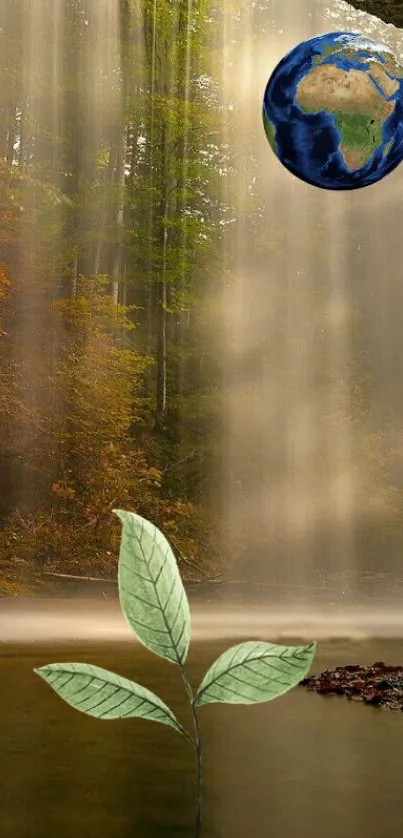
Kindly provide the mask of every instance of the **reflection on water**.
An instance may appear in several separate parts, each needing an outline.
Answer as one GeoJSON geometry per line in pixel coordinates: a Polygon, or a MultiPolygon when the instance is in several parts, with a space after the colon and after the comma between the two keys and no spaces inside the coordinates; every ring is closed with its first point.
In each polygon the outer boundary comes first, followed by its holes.
{"type": "MultiPolygon", "coordinates": [[[[183,723],[190,723],[182,686],[175,667],[154,657],[139,645],[121,640],[112,643],[95,634],[95,642],[63,640],[56,645],[50,640],[51,626],[45,622],[41,645],[2,644],[0,651],[0,678],[2,686],[2,713],[0,717],[1,812],[2,834],[10,838],[128,838],[193,837],[195,782],[193,754],[185,741],[169,728],[141,720],[103,722],[88,718],[66,706],[31,670],[48,662],[65,660],[90,661],[132,678],[158,693],[175,710],[183,723]]],[[[209,706],[200,711],[205,749],[205,838],[243,838],[247,833],[256,838],[342,838],[381,838],[397,834],[401,825],[402,775],[401,762],[402,714],[368,708],[341,698],[324,698],[297,688],[277,701],[254,707],[209,706]]],[[[351,662],[368,663],[380,658],[392,663],[403,662],[403,640],[338,640],[320,642],[314,670],[351,662]]],[[[195,687],[214,658],[232,643],[224,639],[195,642],[189,661],[189,675],[195,687]]],[[[20,612],[20,628],[31,634],[33,621],[20,612]]],[[[244,631],[245,637],[257,636],[253,622],[244,631]]],[[[211,612],[210,631],[217,627],[217,615],[211,612]]]]}

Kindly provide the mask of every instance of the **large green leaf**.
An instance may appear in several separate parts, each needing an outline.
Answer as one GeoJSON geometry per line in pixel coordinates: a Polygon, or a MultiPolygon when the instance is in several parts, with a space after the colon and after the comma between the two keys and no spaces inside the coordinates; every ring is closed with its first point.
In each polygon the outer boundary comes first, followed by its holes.
{"type": "Polygon", "coordinates": [[[289,647],[262,642],[248,641],[230,648],[219,657],[208,671],[201,684],[195,697],[195,705],[212,703],[251,704],[269,701],[283,694],[299,683],[310,669],[316,650],[316,643],[307,646],[289,647]]]}
{"type": "Polygon", "coordinates": [[[138,717],[162,723],[171,727],[187,735],[168,706],[156,695],[142,686],[105,669],[84,663],[68,663],[49,664],[34,670],[41,677],[46,681],[61,698],[75,709],[96,718],[109,720],[134,717],[138,717]]]}
{"type": "Polygon", "coordinates": [[[120,603],[128,623],[141,642],[154,653],[174,663],[181,664],[186,660],[190,641],[191,626],[189,605],[172,549],[163,534],[150,522],[134,513],[121,510],[113,510],[123,523],[123,530],[120,549],[118,576],[120,603]]]}

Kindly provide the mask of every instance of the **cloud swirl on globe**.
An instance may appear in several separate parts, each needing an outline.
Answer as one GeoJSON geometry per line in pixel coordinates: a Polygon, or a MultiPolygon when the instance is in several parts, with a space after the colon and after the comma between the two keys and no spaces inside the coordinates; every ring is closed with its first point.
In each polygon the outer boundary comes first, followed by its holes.
{"type": "Polygon", "coordinates": [[[352,190],[376,183],[396,168],[403,158],[403,68],[389,47],[371,40],[360,33],[333,32],[306,41],[298,45],[281,60],[270,77],[264,94],[263,107],[263,120],[266,136],[272,149],[282,164],[299,179],[320,188],[334,190],[352,190]]]}

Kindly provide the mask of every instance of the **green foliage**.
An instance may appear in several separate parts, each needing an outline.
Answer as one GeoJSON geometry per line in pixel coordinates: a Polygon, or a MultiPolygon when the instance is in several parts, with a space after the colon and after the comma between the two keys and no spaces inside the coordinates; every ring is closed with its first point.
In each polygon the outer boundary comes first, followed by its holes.
{"type": "Polygon", "coordinates": [[[156,654],[174,663],[181,665],[186,661],[190,640],[190,615],[188,601],[179,575],[175,558],[171,548],[165,537],[154,525],[137,515],[120,510],[114,510],[123,524],[119,563],[119,594],[122,609],[129,624],[137,636],[146,647],[156,654]]]}
{"type": "Polygon", "coordinates": [[[283,647],[278,645],[252,641],[239,644],[229,649],[220,656],[207,673],[196,694],[195,701],[196,706],[212,703],[251,704],[269,701],[287,692],[303,679],[311,667],[316,649],[315,643],[300,647],[283,647]]]}
{"type": "Polygon", "coordinates": [[[171,710],[155,695],[147,689],[127,679],[97,666],[80,663],[56,663],[35,669],[36,674],[43,678],[65,702],[75,709],[95,718],[106,720],[138,717],[162,723],[182,733],[182,729],[171,710]]]}
{"type": "Polygon", "coordinates": [[[68,704],[86,714],[101,719],[140,717],[155,720],[172,727],[185,736],[196,752],[198,775],[198,799],[195,836],[199,835],[201,819],[201,746],[197,707],[212,702],[252,704],[272,700],[296,686],[309,670],[315,654],[316,643],[301,647],[287,647],[252,641],[240,644],[228,650],[213,664],[194,695],[184,667],[190,641],[190,615],[188,602],[173,552],[164,535],[149,521],[131,512],[116,509],[117,515],[123,524],[119,565],[119,593],[122,610],[134,634],[150,651],[178,665],[185,686],[193,717],[194,729],[193,737],[181,726],[170,709],[155,695],[145,688],[124,678],[95,666],[81,663],[60,663],[47,665],[35,670],[68,704]]]}

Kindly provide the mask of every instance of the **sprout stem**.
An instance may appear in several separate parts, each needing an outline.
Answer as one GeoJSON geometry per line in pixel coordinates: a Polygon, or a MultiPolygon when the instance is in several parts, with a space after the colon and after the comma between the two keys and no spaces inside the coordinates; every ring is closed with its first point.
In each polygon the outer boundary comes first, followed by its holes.
{"type": "Polygon", "coordinates": [[[194,730],[194,737],[192,741],[196,756],[197,774],[197,799],[195,829],[195,838],[200,838],[201,833],[202,813],[202,753],[200,731],[198,716],[194,701],[194,694],[186,672],[182,664],[180,668],[182,678],[189,700],[191,708],[194,730]]]}

